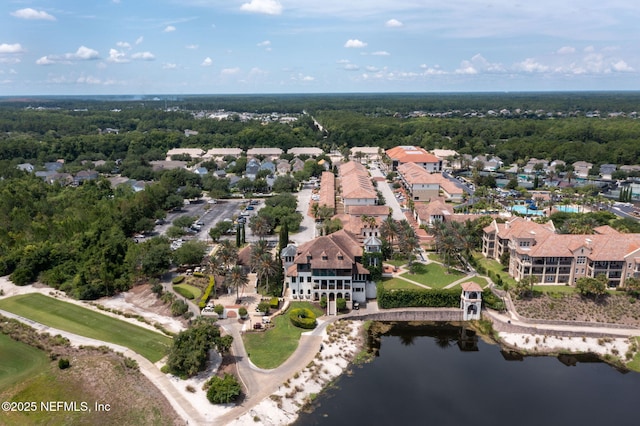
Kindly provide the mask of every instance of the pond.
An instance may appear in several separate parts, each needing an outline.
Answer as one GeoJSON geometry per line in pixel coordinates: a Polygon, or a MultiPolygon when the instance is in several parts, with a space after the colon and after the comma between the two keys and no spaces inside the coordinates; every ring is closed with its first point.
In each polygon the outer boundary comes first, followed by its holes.
{"type": "Polygon", "coordinates": [[[341,376],[334,385],[316,399],[311,413],[302,413],[295,425],[463,425],[486,426],[509,425],[638,425],[640,421],[635,402],[640,391],[640,373],[621,372],[589,355],[578,355],[524,357],[504,351],[497,345],[485,343],[472,331],[448,324],[417,325],[404,323],[393,328],[370,343],[379,353],[371,363],[352,367],[352,373],[341,376]]]}

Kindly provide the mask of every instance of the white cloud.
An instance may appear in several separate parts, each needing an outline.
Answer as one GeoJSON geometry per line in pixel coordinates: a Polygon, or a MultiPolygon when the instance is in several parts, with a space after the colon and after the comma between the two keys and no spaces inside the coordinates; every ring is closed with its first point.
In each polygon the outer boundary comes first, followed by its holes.
{"type": "Polygon", "coordinates": [[[92,76],[80,76],[76,81],[76,83],[83,84],[100,84],[102,83],[100,79],[92,76]]]}
{"type": "Polygon", "coordinates": [[[371,55],[378,56],[390,56],[390,53],[386,51],[375,51],[377,52],[372,52],[371,55]]]}
{"type": "Polygon", "coordinates": [[[55,17],[44,11],[40,11],[30,8],[23,8],[10,13],[13,16],[21,19],[34,20],[46,20],[55,21],[56,19],[55,17]]]}
{"type": "Polygon", "coordinates": [[[622,72],[633,72],[635,68],[633,68],[627,64],[624,60],[620,60],[611,65],[615,71],[622,72]]]}
{"type": "Polygon", "coordinates": [[[492,63],[487,60],[480,54],[476,54],[469,60],[465,60],[461,62],[460,68],[456,69],[455,72],[457,74],[476,74],[482,72],[504,72],[505,70],[501,64],[497,63],[492,63]]]}
{"type": "Polygon", "coordinates": [[[226,68],[221,70],[221,74],[224,75],[234,75],[239,73],[240,72],[240,68],[236,67],[234,68],[226,68]]]}
{"type": "Polygon", "coordinates": [[[109,50],[109,56],[107,59],[108,62],[117,63],[125,63],[130,61],[127,58],[125,53],[113,48],[109,50]]]}
{"type": "Polygon", "coordinates": [[[436,65],[432,67],[426,64],[421,64],[420,67],[423,71],[422,74],[427,76],[436,75],[442,75],[447,74],[447,72],[441,69],[439,65],[436,65]]]}
{"type": "Polygon", "coordinates": [[[116,47],[117,46],[122,48],[131,49],[131,45],[127,42],[124,42],[120,41],[116,43],[116,47]]]}
{"type": "Polygon", "coordinates": [[[259,47],[267,47],[271,45],[271,42],[269,40],[265,40],[265,41],[260,42],[256,45],[259,47]]]}
{"type": "Polygon", "coordinates": [[[145,37],[141,36],[136,39],[135,44],[138,45],[142,43],[144,39],[144,38],[145,37]]]}
{"type": "Polygon", "coordinates": [[[343,69],[350,71],[355,71],[359,70],[359,66],[355,64],[349,63],[344,66],[343,69]]]}
{"type": "Polygon", "coordinates": [[[344,47],[347,48],[363,48],[367,46],[367,43],[359,40],[357,39],[350,39],[345,43],[344,47]]]}
{"type": "Polygon", "coordinates": [[[583,49],[583,51],[586,53],[590,53],[595,51],[595,50],[594,46],[588,46],[583,49]]]}
{"type": "Polygon", "coordinates": [[[371,72],[377,72],[379,69],[377,67],[373,66],[367,66],[365,67],[366,71],[371,72]]]}
{"type": "Polygon", "coordinates": [[[175,69],[177,68],[177,64],[173,63],[164,63],[162,67],[164,69],[175,69]]]}
{"type": "Polygon", "coordinates": [[[4,43],[0,44],[0,54],[9,54],[22,53],[25,51],[24,50],[20,43],[16,43],[12,44],[11,44],[4,43]]]}
{"type": "Polygon", "coordinates": [[[68,54],[64,56],[70,59],[93,60],[99,58],[99,52],[93,49],[87,47],[83,45],[79,47],[75,54],[68,54]]]}
{"type": "Polygon", "coordinates": [[[185,48],[188,49],[193,50],[198,49],[199,45],[195,44],[188,44],[190,45],[186,45],[185,48]]]}
{"type": "Polygon", "coordinates": [[[44,56],[40,58],[34,62],[38,65],[51,65],[55,63],[55,61],[50,59],[48,56],[44,56]]]}
{"type": "Polygon", "coordinates": [[[304,81],[314,81],[315,79],[314,77],[307,75],[303,76],[302,76],[301,80],[304,81]]]}
{"type": "Polygon", "coordinates": [[[404,25],[402,22],[396,19],[391,19],[387,21],[386,20],[385,26],[388,27],[392,28],[403,27],[404,25]]]}
{"type": "Polygon", "coordinates": [[[532,58],[528,58],[523,61],[515,64],[514,67],[515,69],[531,73],[538,72],[547,72],[549,69],[549,67],[538,62],[532,58]]]}
{"type": "Polygon", "coordinates": [[[241,10],[248,12],[265,14],[272,15],[280,15],[283,9],[282,5],[276,0],[252,0],[248,3],[241,4],[241,10]]]}
{"type": "Polygon", "coordinates": [[[564,46],[557,50],[556,54],[557,53],[562,55],[571,54],[575,53],[576,49],[574,47],[568,46],[564,46]]]}
{"type": "Polygon", "coordinates": [[[210,57],[206,57],[201,64],[201,66],[206,67],[212,66],[213,65],[213,61],[210,57]]]}
{"type": "Polygon", "coordinates": [[[336,62],[336,63],[341,64],[346,64],[350,62],[348,59],[341,59],[337,61],[336,62]]]}
{"type": "Polygon", "coordinates": [[[168,32],[172,32],[176,31],[176,27],[171,25],[168,25],[163,31],[163,32],[168,33],[168,32]]]}
{"type": "Polygon", "coordinates": [[[147,51],[143,52],[138,52],[131,55],[131,58],[136,60],[140,60],[149,61],[155,60],[155,56],[150,52],[147,51]]]}

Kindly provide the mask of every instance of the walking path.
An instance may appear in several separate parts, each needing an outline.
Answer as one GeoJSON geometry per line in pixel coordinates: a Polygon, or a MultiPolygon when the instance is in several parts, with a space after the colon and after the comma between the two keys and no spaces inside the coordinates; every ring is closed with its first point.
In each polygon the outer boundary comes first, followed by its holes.
{"type": "Polygon", "coordinates": [[[196,409],[185,399],[181,393],[176,390],[166,374],[162,373],[155,365],[145,358],[128,348],[112,343],[82,336],[62,330],[50,327],[40,323],[4,310],[0,310],[0,315],[15,319],[28,325],[40,332],[55,335],[60,335],[68,339],[73,346],[106,346],[115,351],[121,353],[125,356],[134,359],[138,364],[141,373],[145,375],[160,391],[167,399],[171,405],[181,417],[191,424],[203,424],[204,420],[196,409]]]}

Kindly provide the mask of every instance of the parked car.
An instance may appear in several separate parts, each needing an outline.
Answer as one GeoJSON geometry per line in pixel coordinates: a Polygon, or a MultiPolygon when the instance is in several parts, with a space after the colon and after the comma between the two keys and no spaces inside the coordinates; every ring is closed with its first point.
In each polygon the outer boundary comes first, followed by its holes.
{"type": "Polygon", "coordinates": [[[250,205],[249,204],[246,208],[246,210],[253,210],[255,209],[254,206],[250,205]]]}
{"type": "Polygon", "coordinates": [[[359,310],[360,307],[359,302],[354,302],[353,305],[353,310],[359,310]]]}

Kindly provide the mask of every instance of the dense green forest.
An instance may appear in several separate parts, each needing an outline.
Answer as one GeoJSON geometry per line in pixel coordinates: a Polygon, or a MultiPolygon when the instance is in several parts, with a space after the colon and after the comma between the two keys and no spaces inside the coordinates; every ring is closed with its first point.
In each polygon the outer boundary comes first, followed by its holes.
{"type": "MultiPolygon", "coordinates": [[[[149,161],[164,159],[168,149],[179,147],[270,147],[319,146],[327,150],[371,145],[386,148],[398,145],[416,145],[428,148],[452,148],[463,154],[496,154],[508,163],[533,157],[571,161],[585,160],[594,163],[636,164],[640,162],[640,122],[633,113],[640,104],[640,93],[596,93],[592,94],[307,95],[263,96],[185,97],[168,102],[145,100],[51,98],[0,102],[0,274],[10,274],[13,281],[22,285],[38,279],[80,298],[91,299],[127,289],[142,277],[155,277],[168,267],[169,241],[161,238],[138,244],[131,238],[135,233],[153,228],[153,220],[164,217],[166,211],[182,204],[184,199],[208,189],[218,198],[229,194],[228,179],[203,178],[185,170],[153,171],[149,161]],[[114,189],[104,177],[75,187],[52,185],[15,166],[28,161],[41,171],[45,162],[64,159],[63,171],[72,173],[95,166],[83,160],[106,160],[97,170],[105,174],[118,174],[132,179],[156,182],[137,193],[126,184],[114,189]],[[197,113],[223,109],[235,113],[292,114],[299,119],[289,124],[259,119],[245,121],[233,113],[225,121],[197,117],[197,113]],[[494,115],[486,112],[519,109],[526,113],[494,115]],[[587,117],[583,112],[599,110],[600,117],[587,117]],[[196,130],[199,134],[186,137],[184,129],[196,130]],[[321,132],[314,123],[314,117],[326,130],[321,132]],[[550,116],[536,110],[557,112],[550,116]],[[607,112],[625,112],[612,117],[607,112]]],[[[240,173],[246,161],[236,161],[240,173]]]]}

